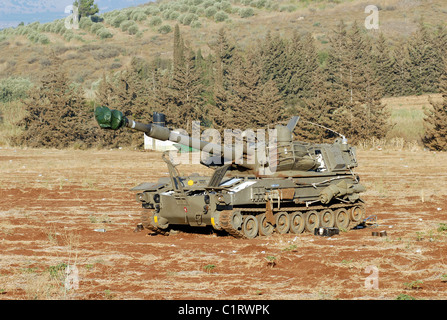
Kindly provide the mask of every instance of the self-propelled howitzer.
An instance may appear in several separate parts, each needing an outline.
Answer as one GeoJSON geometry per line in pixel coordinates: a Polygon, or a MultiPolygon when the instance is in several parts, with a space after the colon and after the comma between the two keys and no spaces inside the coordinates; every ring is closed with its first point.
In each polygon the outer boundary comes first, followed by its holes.
{"type": "Polygon", "coordinates": [[[164,152],[162,159],[166,162],[170,174],[170,178],[160,178],[156,183],[144,182],[132,189],[143,208],[142,223],[144,227],[158,233],[167,234],[171,228],[182,225],[194,227],[204,227],[211,226],[216,230],[221,230],[239,238],[253,238],[257,236],[267,236],[275,232],[283,234],[289,232],[297,234],[307,231],[312,232],[319,227],[333,227],[346,230],[362,221],[365,216],[365,205],[359,194],[365,191],[353,169],[357,166],[355,148],[349,145],[344,137],[335,139],[333,143],[316,144],[293,141],[293,131],[300,117],[293,117],[287,125],[277,125],[272,132],[274,139],[269,139],[269,143],[262,141],[256,141],[250,145],[246,140],[237,146],[228,147],[180,134],[166,127],[155,124],[143,124],[124,117],[121,112],[104,107],[100,107],[95,110],[95,116],[101,128],[117,130],[124,127],[144,132],[150,137],[160,140],[166,140],[211,153],[212,157],[202,163],[215,169],[211,176],[201,176],[196,174],[181,177],[173,164],[164,152]]]}

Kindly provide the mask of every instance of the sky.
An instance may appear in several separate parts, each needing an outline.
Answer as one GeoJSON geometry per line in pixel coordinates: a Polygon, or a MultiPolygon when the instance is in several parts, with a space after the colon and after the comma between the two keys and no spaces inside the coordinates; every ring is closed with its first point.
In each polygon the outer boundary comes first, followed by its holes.
{"type": "MultiPolygon", "coordinates": [[[[22,21],[26,24],[37,21],[44,23],[67,17],[70,13],[65,13],[65,8],[68,6],[73,4],[74,0],[0,0],[0,29],[17,26],[22,21]]],[[[152,0],[95,0],[95,3],[98,4],[100,14],[106,12],[118,9],[135,6],[149,2],[152,0]]]]}

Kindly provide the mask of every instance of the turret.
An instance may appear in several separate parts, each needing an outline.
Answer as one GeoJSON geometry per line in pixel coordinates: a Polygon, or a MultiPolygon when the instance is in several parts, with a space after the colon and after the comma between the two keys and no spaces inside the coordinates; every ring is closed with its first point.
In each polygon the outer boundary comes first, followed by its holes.
{"type": "Polygon", "coordinates": [[[276,125],[273,135],[276,139],[271,140],[269,144],[264,141],[257,141],[251,146],[245,142],[236,146],[228,147],[181,134],[166,127],[153,123],[145,124],[126,118],[122,112],[104,107],[98,107],[95,111],[95,118],[101,128],[116,130],[126,127],[143,132],[150,137],[163,141],[167,140],[212,154],[211,161],[202,164],[215,167],[230,163],[232,170],[244,171],[259,176],[264,176],[278,174],[282,176],[299,176],[304,172],[310,171],[319,172],[348,172],[357,165],[354,148],[348,145],[346,139],[337,139],[331,144],[312,144],[293,140],[293,131],[299,119],[299,116],[292,117],[287,125],[276,125]]]}

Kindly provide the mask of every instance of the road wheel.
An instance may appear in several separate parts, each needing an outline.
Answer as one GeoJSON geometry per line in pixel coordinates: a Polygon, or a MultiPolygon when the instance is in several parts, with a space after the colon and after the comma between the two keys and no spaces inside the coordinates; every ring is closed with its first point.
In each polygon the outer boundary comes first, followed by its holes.
{"type": "Polygon", "coordinates": [[[276,224],[276,229],[278,233],[283,234],[287,233],[289,231],[290,227],[290,220],[289,215],[285,212],[279,212],[281,213],[277,213],[275,218],[276,224]]]}
{"type": "Polygon", "coordinates": [[[348,227],[350,222],[350,216],[347,210],[343,208],[341,208],[337,210],[335,214],[335,225],[338,229],[343,230],[341,229],[347,230],[348,227]]]}
{"type": "Polygon", "coordinates": [[[320,223],[318,212],[314,210],[310,210],[312,211],[307,212],[305,220],[305,226],[306,230],[313,233],[315,228],[318,228],[320,223]]]}
{"type": "Polygon", "coordinates": [[[259,235],[263,236],[267,236],[271,235],[274,231],[274,227],[271,223],[267,222],[266,215],[264,214],[262,214],[257,216],[259,227],[259,235]]]}
{"type": "Polygon", "coordinates": [[[320,226],[323,227],[333,227],[335,223],[335,213],[330,209],[324,209],[320,214],[320,226]]]}
{"type": "Polygon", "coordinates": [[[242,231],[246,238],[250,239],[254,238],[258,235],[259,227],[258,221],[253,215],[250,215],[246,216],[243,222],[242,229],[242,231]]]}
{"type": "Polygon", "coordinates": [[[305,220],[304,216],[302,212],[296,211],[298,212],[293,212],[290,216],[290,231],[296,234],[299,234],[303,232],[305,228],[305,220]]]}
{"type": "Polygon", "coordinates": [[[350,209],[350,217],[352,221],[357,222],[358,222],[364,218],[365,214],[365,207],[362,205],[358,205],[353,207],[350,209]]]}
{"type": "Polygon", "coordinates": [[[241,212],[239,211],[236,211],[232,212],[230,219],[231,226],[236,230],[240,230],[243,222],[243,218],[241,212]]]}

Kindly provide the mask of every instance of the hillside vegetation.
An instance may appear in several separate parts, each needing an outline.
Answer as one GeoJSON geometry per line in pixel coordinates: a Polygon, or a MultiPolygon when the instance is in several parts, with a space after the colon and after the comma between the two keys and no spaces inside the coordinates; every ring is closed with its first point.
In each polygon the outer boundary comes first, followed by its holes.
{"type": "MultiPolygon", "coordinates": [[[[54,108],[45,91],[62,90],[56,83],[67,83],[71,95],[56,103],[75,105],[82,99],[83,110],[73,113],[88,116],[97,104],[121,107],[128,114],[143,120],[150,120],[152,111],[166,111],[171,125],[187,127],[187,120],[198,119],[204,125],[219,128],[235,126],[243,129],[244,125],[255,127],[282,120],[293,113],[300,113],[303,119],[339,130],[357,142],[373,137],[380,139],[388,137],[422,141],[426,127],[422,126],[424,111],[416,114],[420,129],[413,132],[390,126],[402,113],[396,113],[385,105],[383,98],[430,94],[440,97],[440,78],[446,72],[442,59],[446,56],[447,34],[445,27],[447,3],[441,0],[375,0],[380,13],[379,30],[364,29],[367,2],[351,0],[290,1],[252,0],[217,1],[207,0],[156,1],[158,2],[82,18],[79,30],[66,29],[63,20],[43,24],[34,23],[0,31],[0,103],[3,122],[0,126],[0,144],[39,145],[53,146],[37,141],[29,143],[34,134],[16,138],[33,126],[32,122],[43,116],[38,109],[30,109],[31,104],[39,104],[48,109],[54,108]],[[51,83],[41,81],[57,73],[60,78],[51,83]],[[181,96],[185,88],[193,88],[193,95],[181,96]]],[[[85,141],[87,147],[100,140],[103,145],[138,143],[135,139],[122,133],[119,138],[91,131],[92,139],[77,138],[57,147],[78,145],[85,141]]],[[[307,126],[300,137],[308,139],[332,139],[330,133],[307,126]]]]}

